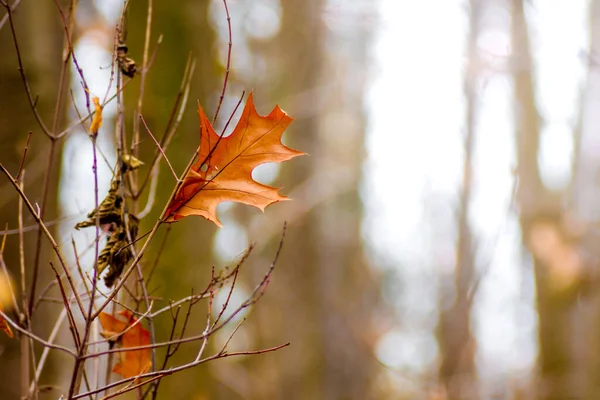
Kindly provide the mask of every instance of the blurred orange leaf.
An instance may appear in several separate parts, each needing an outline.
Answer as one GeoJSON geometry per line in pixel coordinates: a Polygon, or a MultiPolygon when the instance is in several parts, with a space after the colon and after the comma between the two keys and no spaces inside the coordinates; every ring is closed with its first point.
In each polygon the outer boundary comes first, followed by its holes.
{"type": "Polygon", "coordinates": [[[288,199],[278,193],[278,189],[258,183],[252,179],[252,171],[256,166],[271,162],[282,162],[303,154],[303,153],[289,148],[281,143],[281,136],[293,119],[277,106],[266,116],[258,115],[253,102],[253,97],[251,93],[238,123],[231,136],[223,137],[218,136],[200,106],[198,110],[201,124],[200,147],[197,151],[198,159],[186,176],[182,185],[166,211],[166,222],[173,222],[190,215],[199,215],[221,226],[216,214],[216,207],[220,202],[231,201],[247,204],[263,210],[267,205],[288,199]]]}
{"type": "MultiPolygon", "coordinates": [[[[109,338],[116,341],[124,349],[132,347],[144,346],[150,344],[150,337],[149,333],[137,320],[127,309],[119,312],[120,315],[125,317],[127,321],[124,321],[104,312],[100,313],[99,317],[103,330],[102,334],[105,338],[109,338]]],[[[131,350],[118,353],[121,360],[113,367],[113,372],[119,374],[125,378],[134,377],[148,371],[152,365],[150,348],[140,350],[131,350]]]]}
{"type": "MultiPolygon", "coordinates": [[[[0,277],[0,311],[5,312],[3,304],[10,304],[11,296],[11,284],[10,280],[7,275],[1,274],[0,277]]],[[[13,339],[14,335],[9,324],[7,322],[4,317],[0,316],[0,330],[4,332],[8,336],[13,339]]],[[[6,236],[4,236],[2,243],[0,246],[0,259],[3,253],[6,236]]]]}
{"type": "MultiPolygon", "coordinates": [[[[14,335],[10,327],[4,317],[0,316],[0,330],[2,330],[9,337],[13,339],[14,335]]],[[[0,311],[4,312],[4,309],[1,302],[0,303],[0,311]]]]}

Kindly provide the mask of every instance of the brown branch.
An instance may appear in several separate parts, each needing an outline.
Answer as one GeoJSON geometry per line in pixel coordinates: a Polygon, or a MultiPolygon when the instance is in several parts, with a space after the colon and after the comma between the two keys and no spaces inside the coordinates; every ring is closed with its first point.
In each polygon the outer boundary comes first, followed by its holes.
{"type": "MultiPolygon", "coordinates": [[[[74,396],[73,399],[74,400],[94,394],[138,379],[168,376],[183,370],[189,369],[213,360],[245,355],[254,355],[263,354],[279,350],[290,345],[290,343],[289,342],[273,347],[259,350],[243,351],[220,354],[218,353],[212,356],[176,367],[167,370],[163,370],[142,374],[135,377],[127,378],[112,383],[101,388],[74,396]]],[[[132,386],[129,390],[133,390],[132,386]]]]}
{"type": "MultiPolygon", "coordinates": [[[[70,273],[68,269],[67,264],[64,257],[61,252],[59,247],[52,235],[40,217],[40,216],[25,194],[21,189],[12,176],[4,166],[0,162],[0,169],[7,177],[24,202],[31,214],[34,218],[40,227],[42,231],[47,238],[51,245],[62,267],[66,274],[70,276],[70,273]]],[[[76,290],[73,286],[71,289],[75,292],[76,290]]]]}
{"type": "Polygon", "coordinates": [[[0,309],[0,316],[2,317],[16,330],[41,344],[42,346],[53,349],[62,351],[76,358],[76,354],[74,352],[67,348],[59,345],[55,345],[51,343],[44,340],[25,329],[21,327],[11,319],[0,309]]]}
{"type": "Polygon", "coordinates": [[[226,0],[223,0],[224,7],[225,9],[228,28],[228,35],[229,39],[228,46],[228,51],[226,65],[226,69],[221,93],[215,114],[213,118],[212,123],[214,125],[218,116],[224,97],[228,81],[230,70],[230,65],[232,46],[232,37],[231,20],[226,0]]]}
{"type": "MultiPolygon", "coordinates": [[[[162,148],[166,151],[183,117],[184,111],[186,107],[196,62],[189,56],[185,66],[182,80],[179,91],[176,96],[175,102],[170,114],[168,122],[160,142],[162,148]]],[[[136,200],[143,191],[149,180],[160,159],[161,153],[157,150],[155,154],[148,173],[138,189],[137,193],[134,193],[133,198],[136,200]]]]}
{"type": "Polygon", "coordinates": [[[42,130],[48,137],[52,139],[54,138],[52,134],[46,126],[38,112],[36,106],[23,65],[19,45],[12,15],[12,9],[5,1],[1,4],[6,8],[9,22],[18,62],[19,67],[18,68],[23,83],[30,107],[36,119],[38,124],[42,130]]]}
{"type": "Polygon", "coordinates": [[[73,336],[74,342],[76,347],[79,348],[81,345],[81,339],[78,334],[77,327],[73,314],[70,307],[69,300],[63,286],[58,272],[51,261],[50,265],[56,276],[56,280],[60,289],[60,291],[65,311],[66,309],[68,319],[70,326],[70,330],[73,336]]]}
{"type": "Polygon", "coordinates": [[[168,158],[165,153],[160,144],[156,139],[148,127],[145,120],[141,114],[139,114],[139,118],[142,122],[147,132],[155,144],[165,160],[171,171],[176,181],[178,180],[178,176],[174,170],[168,158]]]}
{"type": "Polygon", "coordinates": [[[285,223],[277,252],[269,268],[260,282],[256,286],[254,290],[247,300],[242,303],[234,312],[220,323],[207,332],[185,338],[159,343],[153,343],[148,345],[127,347],[128,348],[113,349],[86,355],[82,358],[91,358],[100,356],[105,354],[118,353],[128,351],[143,350],[164,347],[174,344],[192,342],[202,340],[218,331],[226,325],[243,310],[255,304],[264,294],[272,273],[280,255],[285,237],[286,226],[285,223]]]}
{"type": "Polygon", "coordinates": [[[29,145],[32,134],[32,131],[29,131],[24,151],[21,160],[18,172],[15,179],[19,182],[21,174],[22,173],[29,145]]]}
{"type": "MultiPolygon", "coordinates": [[[[8,13],[4,15],[4,16],[0,22],[0,32],[8,19],[8,13]]],[[[20,4],[21,0],[15,0],[10,10],[14,12],[18,6],[20,4]]],[[[5,6],[3,7],[8,7],[7,2],[4,1],[0,1],[0,5],[5,6]]]]}

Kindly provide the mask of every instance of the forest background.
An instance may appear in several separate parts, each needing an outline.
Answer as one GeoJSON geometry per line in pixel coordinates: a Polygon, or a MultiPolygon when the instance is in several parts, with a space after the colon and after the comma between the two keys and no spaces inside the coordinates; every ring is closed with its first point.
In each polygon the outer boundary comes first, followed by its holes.
{"type": "MultiPolygon", "coordinates": [[[[600,399],[599,191],[600,153],[600,1],[449,0],[229,0],[232,33],[231,72],[222,114],[232,114],[242,92],[253,91],[259,114],[267,114],[275,103],[295,118],[283,142],[310,155],[284,164],[259,167],[254,176],[261,182],[281,187],[293,200],[268,207],[264,213],[243,205],[224,204],[218,211],[222,229],[200,218],[188,218],[173,225],[154,277],[153,295],[164,299],[179,298],[206,284],[212,266],[230,265],[250,243],[256,243],[254,257],[242,274],[232,301],[241,303],[262,276],[278,245],[283,224],[287,220],[286,240],[267,290],[231,343],[235,349],[259,348],[290,341],[290,346],[269,354],[219,360],[164,379],[161,398],[230,399],[600,399]]],[[[183,0],[174,2],[153,1],[151,42],[160,43],[146,82],[143,116],[149,127],[160,132],[168,121],[190,53],[196,63],[187,107],[167,155],[179,174],[198,143],[199,122],[195,110],[196,99],[211,116],[219,102],[228,49],[228,27],[222,1],[183,0]]],[[[44,219],[63,243],[75,240],[82,248],[93,239],[89,232],[74,233],[72,226],[94,207],[89,137],[77,129],[51,151],[32,114],[19,72],[11,30],[4,10],[0,12],[0,163],[17,172],[31,130],[32,140],[25,167],[25,192],[40,204],[45,173],[50,181],[44,219]],[[58,161],[46,166],[50,150],[58,161]]],[[[54,2],[13,2],[24,64],[41,117],[52,118],[65,37],[61,19],[54,2]]],[[[123,4],[116,1],[78,1],[73,43],[92,93],[103,93],[108,85],[115,30],[123,4]]],[[[0,230],[8,223],[3,258],[13,277],[19,276],[17,194],[3,177],[0,181],[0,230]]],[[[0,398],[18,398],[19,342],[0,337],[0,398]]],[[[127,44],[132,58],[142,60],[148,3],[131,0],[127,17],[127,44]]],[[[157,185],[156,204],[166,203],[174,180],[163,164],[157,185]]],[[[72,103],[83,104],[84,98],[68,95],[64,114],[56,124],[68,126],[78,118],[72,103]]],[[[100,132],[97,145],[112,164],[115,160],[114,137],[100,132]]],[[[38,230],[25,231],[26,265],[32,265],[38,230]]],[[[35,322],[42,330],[54,321],[58,307],[49,303],[35,322]]],[[[43,377],[47,384],[69,378],[58,360],[43,377]]],[[[99,168],[100,193],[108,191],[111,172],[99,168]]],[[[109,104],[104,111],[104,128],[114,124],[116,109],[109,104]]],[[[142,156],[151,157],[156,147],[143,135],[142,156]]],[[[71,64],[71,87],[80,87],[79,76],[71,64]]],[[[24,226],[36,226],[32,217],[25,216],[24,226]]],[[[81,260],[90,268],[91,254],[81,260]]],[[[128,90],[139,91],[138,80],[128,90]]]]}

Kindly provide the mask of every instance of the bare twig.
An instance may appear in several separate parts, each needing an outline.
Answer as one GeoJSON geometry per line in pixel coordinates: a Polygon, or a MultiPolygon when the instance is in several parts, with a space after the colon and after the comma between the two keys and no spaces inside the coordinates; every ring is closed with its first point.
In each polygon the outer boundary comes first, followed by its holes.
{"type": "MultiPolygon", "coordinates": [[[[8,19],[9,16],[8,13],[4,15],[4,16],[0,22],[0,29],[1,31],[3,27],[8,19]]],[[[16,8],[17,8],[21,1],[22,0],[15,0],[13,3],[10,10],[14,12],[16,8]]],[[[8,6],[6,2],[2,1],[0,4],[6,7],[8,6]]]]}
{"type": "Polygon", "coordinates": [[[32,135],[32,131],[29,131],[25,147],[19,168],[18,172],[15,179],[18,181],[20,180],[21,172],[22,172],[26,157],[30,141],[32,135]]]}
{"type": "Polygon", "coordinates": [[[64,309],[66,310],[70,326],[70,330],[73,336],[74,342],[76,347],[79,348],[81,345],[81,338],[79,337],[76,323],[70,307],[69,300],[63,286],[58,272],[51,261],[50,265],[56,276],[56,280],[58,284],[64,305],[64,309]]]}
{"type": "Polygon", "coordinates": [[[243,310],[255,304],[264,294],[272,273],[280,255],[285,237],[286,226],[285,223],[279,245],[275,256],[269,268],[260,282],[256,286],[254,290],[248,298],[241,305],[219,324],[213,327],[207,332],[185,338],[159,343],[153,343],[148,345],[127,347],[126,349],[113,349],[101,352],[89,354],[82,358],[88,358],[97,357],[104,354],[117,353],[127,351],[131,351],[165,347],[174,344],[192,342],[201,340],[213,334],[225,326],[243,310]]]}
{"type": "Polygon", "coordinates": [[[9,325],[22,334],[36,341],[45,347],[62,351],[76,358],[76,354],[68,348],[58,345],[49,342],[44,340],[25,329],[21,327],[11,319],[0,309],[0,315],[7,321],[9,325]]]}
{"type": "MultiPolygon", "coordinates": [[[[173,107],[163,136],[160,143],[165,153],[181,121],[186,107],[193,75],[195,68],[196,62],[189,56],[187,61],[179,91],[177,94],[175,102],[173,107]]],[[[156,167],[160,159],[161,154],[157,149],[150,167],[149,173],[147,174],[139,188],[137,193],[134,193],[133,198],[137,199],[147,184],[149,179],[156,167]]]]}
{"type": "Polygon", "coordinates": [[[155,144],[165,160],[171,171],[176,181],[178,180],[178,176],[174,170],[169,160],[161,146],[152,133],[148,127],[145,120],[141,114],[138,115],[144,126],[147,132],[155,144]]]}
{"type": "Polygon", "coordinates": [[[213,126],[218,116],[224,97],[228,81],[230,70],[230,65],[232,45],[232,39],[231,20],[226,0],[223,0],[223,2],[226,14],[228,29],[228,36],[229,40],[228,45],[228,50],[225,75],[221,93],[215,114],[212,121],[213,126]]]}
{"type": "MultiPolygon", "coordinates": [[[[24,316],[29,326],[30,319],[29,304],[28,304],[26,280],[24,239],[23,222],[23,199],[19,196],[18,203],[18,217],[19,239],[19,260],[21,288],[22,297],[21,295],[22,306],[25,314],[24,316]]],[[[18,184],[21,191],[24,189],[24,184],[25,172],[23,171],[20,182],[18,184]]],[[[33,302],[33,299],[29,300],[33,302]]]]}
{"type": "MultiPolygon", "coordinates": [[[[37,386],[46,361],[50,351],[50,347],[45,346],[39,361],[37,365],[34,379],[31,383],[29,389],[30,394],[32,394],[37,386]]],[[[59,315],[48,338],[48,343],[52,343],[58,334],[58,333],[63,322],[67,315],[66,309],[63,309],[59,315]]]]}
{"type": "MultiPolygon", "coordinates": [[[[276,351],[290,345],[290,343],[289,342],[273,347],[259,350],[247,351],[232,352],[221,354],[218,353],[212,356],[196,361],[165,370],[146,373],[133,377],[120,380],[112,383],[104,387],[88,392],[77,395],[73,397],[74,400],[94,394],[105,390],[114,387],[133,381],[140,379],[147,378],[164,377],[205,363],[213,360],[244,355],[256,355],[276,351]]],[[[146,383],[148,382],[143,382],[140,386],[146,383]]],[[[133,390],[132,386],[129,390],[133,390]]]]}
{"type": "MultiPolygon", "coordinates": [[[[85,324],[83,337],[80,346],[78,346],[78,356],[75,362],[68,397],[71,398],[73,394],[79,391],[81,375],[84,369],[85,359],[82,358],[87,352],[90,331],[93,320],[92,316],[94,309],[95,297],[98,278],[98,269],[99,243],[98,239],[100,235],[100,215],[99,211],[96,215],[95,255],[93,269],[93,276],[91,294],[87,313],[85,319],[85,324]]],[[[93,151],[93,165],[94,187],[94,192],[95,208],[97,211],[99,206],[98,183],[97,160],[96,141],[98,136],[91,136],[93,151]]]]}
{"type": "Polygon", "coordinates": [[[52,134],[46,126],[38,112],[23,65],[17,35],[14,24],[11,7],[5,2],[1,4],[7,9],[7,16],[10,24],[13,41],[17,57],[19,67],[18,67],[28,100],[31,109],[41,129],[49,138],[53,138],[52,134]]]}

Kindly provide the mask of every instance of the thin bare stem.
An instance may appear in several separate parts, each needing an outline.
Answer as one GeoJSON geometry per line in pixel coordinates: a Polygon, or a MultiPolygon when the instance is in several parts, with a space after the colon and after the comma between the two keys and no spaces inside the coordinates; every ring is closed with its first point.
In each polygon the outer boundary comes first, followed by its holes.
{"type": "Polygon", "coordinates": [[[167,242],[172,225],[168,225],[165,234],[161,243],[158,249],[157,255],[152,266],[149,271],[147,280],[146,281],[147,284],[150,285],[151,280],[158,265],[159,261],[167,242]]]}
{"type": "MultiPolygon", "coordinates": [[[[37,365],[36,371],[34,379],[31,383],[29,389],[30,394],[32,394],[37,386],[42,372],[44,368],[46,361],[50,351],[50,347],[44,347],[44,349],[37,365]]],[[[58,333],[63,322],[67,315],[66,309],[63,309],[59,315],[48,338],[48,343],[53,343],[58,333]]]]}
{"type": "MultiPolygon", "coordinates": [[[[140,379],[147,378],[162,377],[174,374],[180,371],[186,370],[213,360],[244,355],[256,355],[276,351],[290,345],[289,342],[274,347],[258,350],[232,352],[221,354],[218,353],[212,356],[196,361],[165,370],[156,371],[143,374],[134,377],[123,379],[101,388],[74,396],[73,399],[74,400],[94,394],[116,386],[140,379]]],[[[129,390],[133,390],[132,386],[129,390]]],[[[144,384],[148,382],[143,382],[144,384]]]]}
{"type": "MultiPolygon", "coordinates": [[[[29,325],[30,317],[29,307],[27,295],[26,274],[25,267],[24,242],[23,219],[23,199],[19,196],[18,203],[18,217],[19,239],[19,258],[21,289],[22,296],[21,297],[22,305],[28,325],[29,325]]],[[[24,181],[25,175],[24,170],[19,185],[20,190],[23,191],[24,187],[24,181]]]]}
{"type": "MultiPolygon", "coordinates": [[[[82,70],[77,60],[71,40],[72,20],[69,24],[66,18],[60,5],[57,0],[53,0],[60,14],[63,24],[63,28],[64,28],[68,46],[68,54],[66,58],[65,56],[65,61],[68,61],[69,53],[71,58],[72,56],[73,63],[78,73],[81,78],[85,96],[86,98],[86,108],[88,109],[88,113],[91,113],[90,101],[89,96],[89,88],[82,70]]],[[[72,19],[72,13],[69,18],[72,19]]],[[[71,8],[74,6],[71,4],[71,8]]],[[[55,114],[55,119],[57,116],[55,114]]]]}
{"type": "Polygon", "coordinates": [[[212,121],[213,126],[218,116],[224,97],[228,81],[230,70],[230,65],[232,46],[232,39],[231,20],[226,0],[223,0],[225,10],[227,19],[228,31],[228,36],[229,40],[228,45],[228,50],[225,75],[221,93],[215,114],[212,121]]]}
{"type": "MultiPolygon", "coordinates": [[[[80,213],[82,214],[67,216],[50,221],[46,221],[46,227],[50,227],[65,221],[78,219],[85,215],[84,213],[80,213]]],[[[20,229],[4,229],[6,230],[0,231],[0,235],[15,235],[20,233],[20,229]]],[[[32,225],[24,226],[22,230],[26,233],[39,230],[39,225],[36,224],[32,225]]]]}
{"type": "Polygon", "coordinates": [[[146,217],[151,211],[153,207],[156,198],[156,194],[158,186],[159,170],[158,166],[155,167],[155,172],[151,174],[152,176],[148,197],[144,209],[140,211],[137,215],[140,220],[146,217]]]}
{"type": "Polygon", "coordinates": [[[170,305],[158,310],[151,314],[150,315],[151,317],[155,317],[165,312],[170,310],[173,307],[178,306],[187,302],[191,302],[207,298],[210,296],[206,292],[204,293],[195,295],[191,295],[170,304],[170,305]]]}
{"type": "MultiPolygon", "coordinates": [[[[42,193],[42,200],[38,218],[42,221],[45,214],[50,184],[50,178],[56,150],[56,140],[51,140],[44,178],[42,193]]],[[[42,231],[38,231],[36,237],[36,244],[34,258],[33,269],[29,299],[35,299],[35,295],[39,270],[42,241],[42,231]]],[[[28,312],[31,317],[33,310],[33,300],[28,303],[29,308],[28,312]]],[[[38,213],[30,209],[32,213],[37,215],[38,213]]]]}
{"type": "Polygon", "coordinates": [[[148,345],[127,347],[126,349],[113,349],[97,353],[89,354],[82,358],[88,358],[97,357],[101,355],[115,353],[164,347],[174,344],[192,342],[201,340],[213,334],[225,326],[243,310],[255,304],[264,294],[272,273],[280,255],[282,249],[285,236],[286,224],[285,224],[276,254],[269,268],[260,282],[256,286],[254,290],[247,300],[242,303],[236,310],[219,324],[213,327],[207,332],[201,334],[166,342],[158,343],[153,343],[148,345]]]}
{"type": "MultiPolygon", "coordinates": [[[[0,32],[8,19],[9,16],[8,13],[4,15],[4,16],[0,22],[0,32]]],[[[21,0],[16,0],[13,3],[10,10],[14,12],[18,6],[20,4],[21,0]]],[[[1,4],[5,7],[9,6],[6,4],[8,3],[3,2],[0,3],[1,4]]]]}
{"type": "Polygon", "coordinates": [[[4,318],[11,327],[18,331],[22,334],[36,341],[45,347],[62,351],[76,358],[76,354],[71,350],[65,347],[58,345],[56,345],[44,340],[25,329],[21,327],[11,319],[0,309],[0,316],[4,318]]]}
{"type": "MultiPolygon", "coordinates": [[[[186,64],[179,92],[176,97],[175,103],[173,107],[163,136],[160,143],[165,153],[181,121],[186,107],[190,89],[192,77],[195,70],[196,61],[192,60],[190,55],[186,64]]],[[[144,189],[147,184],[149,179],[157,165],[160,159],[161,153],[157,150],[152,161],[149,172],[140,186],[137,193],[134,194],[134,200],[138,197],[144,189]]]]}
{"type": "Polygon", "coordinates": [[[161,146],[152,133],[148,127],[145,120],[141,114],[139,114],[139,117],[143,124],[147,132],[155,144],[165,160],[173,175],[176,181],[178,180],[178,176],[174,170],[169,160],[161,146]]]}
{"type": "Polygon", "coordinates": [[[31,109],[41,129],[49,138],[53,138],[52,134],[46,126],[37,110],[36,103],[33,97],[23,65],[17,36],[12,15],[12,8],[6,3],[1,4],[6,8],[7,12],[6,16],[8,17],[16,53],[19,67],[18,67],[28,100],[31,109]]]}
{"type": "Polygon", "coordinates": [[[66,310],[70,326],[71,333],[72,333],[75,345],[78,349],[81,345],[81,339],[78,334],[77,327],[75,320],[70,307],[69,300],[63,286],[58,272],[51,261],[50,266],[55,273],[58,284],[64,305],[64,309],[66,310]]]}
{"type": "MultiPolygon", "coordinates": [[[[140,78],[140,86],[136,111],[135,115],[138,116],[142,114],[143,101],[145,93],[146,78],[148,71],[149,50],[151,33],[153,9],[153,0],[148,0],[145,38],[142,63],[140,78]]],[[[139,118],[134,118],[133,134],[131,146],[131,153],[137,158],[139,158],[139,148],[138,144],[140,140],[140,135],[139,118]]],[[[132,193],[137,193],[137,183],[138,171],[133,171],[129,175],[132,186],[132,193]]],[[[134,213],[137,214],[136,203],[134,203],[134,213]]]]}
{"type": "Polygon", "coordinates": [[[18,172],[15,179],[19,182],[21,174],[22,173],[29,145],[32,134],[32,131],[29,131],[27,139],[26,144],[21,161],[18,172]]]}
{"type": "MultiPolygon", "coordinates": [[[[100,213],[96,213],[96,218],[95,255],[93,269],[93,276],[91,293],[88,310],[86,315],[84,332],[81,344],[78,348],[78,355],[73,369],[73,373],[69,390],[69,394],[68,398],[72,398],[73,394],[79,391],[81,379],[81,374],[84,370],[85,359],[81,357],[86,354],[89,340],[91,325],[94,319],[92,316],[94,309],[95,297],[98,278],[98,269],[99,243],[98,239],[100,235],[100,213]]],[[[97,136],[91,136],[93,151],[93,164],[94,190],[95,208],[97,211],[99,206],[98,183],[97,161],[96,140],[97,136]]]]}

